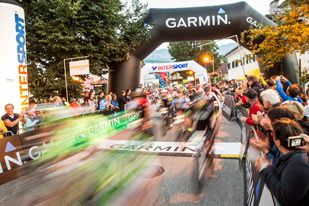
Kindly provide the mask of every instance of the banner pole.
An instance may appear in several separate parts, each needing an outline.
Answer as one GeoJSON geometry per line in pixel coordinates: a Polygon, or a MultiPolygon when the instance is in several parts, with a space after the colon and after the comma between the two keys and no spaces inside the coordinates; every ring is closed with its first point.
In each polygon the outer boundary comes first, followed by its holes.
{"type": "Polygon", "coordinates": [[[69,102],[68,96],[68,92],[67,81],[66,72],[65,59],[64,60],[64,68],[65,80],[66,94],[66,101],[69,102]]]}

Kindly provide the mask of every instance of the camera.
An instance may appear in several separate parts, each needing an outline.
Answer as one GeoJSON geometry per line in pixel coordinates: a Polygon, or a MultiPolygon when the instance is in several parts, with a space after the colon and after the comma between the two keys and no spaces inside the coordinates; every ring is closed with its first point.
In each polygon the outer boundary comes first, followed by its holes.
{"type": "Polygon", "coordinates": [[[300,136],[291,136],[293,137],[289,137],[288,140],[288,147],[291,148],[302,146],[306,145],[306,143],[304,139],[304,137],[300,136]]]}

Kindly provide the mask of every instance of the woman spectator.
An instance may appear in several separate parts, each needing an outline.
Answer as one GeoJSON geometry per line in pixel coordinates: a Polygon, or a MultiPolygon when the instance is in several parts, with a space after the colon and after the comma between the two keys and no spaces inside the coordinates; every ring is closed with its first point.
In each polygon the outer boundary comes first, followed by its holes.
{"type": "Polygon", "coordinates": [[[27,121],[25,122],[27,123],[22,123],[22,127],[25,129],[22,131],[26,132],[31,131],[35,129],[35,125],[40,121],[38,119],[34,119],[35,114],[34,111],[30,110],[26,110],[25,117],[27,121]]]}
{"type": "Polygon", "coordinates": [[[3,121],[9,132],[10,130],[14,135],[18,133],[19,127],[19,122],[21,122],[25,124],[27,120],[26,120],[24,116],[24,112],[21,112],[21,114],[15,113],[14,112],[14,108],[13,104],[9,104],[11,103],[5,105],[5,107],[6,114],[4,114],[1,118],[3,121]]]}
{"type": "Polygon", "coordinates": [[[120,110],[118,101],[117,100],[117,96],[118,95],[114,94],[113,93],[111,103],[114,107],[114,110],[117,112],[120,110]]]}
{"type": "Polygon", "coordinates": [[[277,147],[283,155],[279,159],[273,167],[268,167],[272,164],[267,160],[265,156],[261,157],[256,160],[256,168],[264,179],[266,184],[278,202],[282,205],[287,205],[291,206],[296,205],[300,206],[304,205],[308,205],[309,199],[309,171],[308,156],[305,150],[299,150],[288,145],[288,139],[289,137],[301,135],[303,131],[296,121],[286,118],[274,121],[272,125],[274,136],[274,141],[277,147]]]}
{"type": "Polygon", "coordinates": [[[98,109],[97,108],[97,102],[95,98],[95,92],[92,88],[92,90],[90,90],[89,99],[89,106],[95,109],[94,110],[98,109]]]}

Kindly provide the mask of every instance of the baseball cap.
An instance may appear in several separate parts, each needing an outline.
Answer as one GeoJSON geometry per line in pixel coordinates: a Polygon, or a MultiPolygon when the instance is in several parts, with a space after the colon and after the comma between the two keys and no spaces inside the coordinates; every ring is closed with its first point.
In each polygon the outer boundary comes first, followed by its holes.
{"type": "Polygon", "coordinates": [[[258,96],[256,91],[252,89],[248,89],[248,91],[243,93],[243,95],[247,96],[248,98],[253,99],[257,97],[258,96]]]}
{"type": "Polygon", "coordinates": [[[261,93],[261,97],[266,101],[270,102],[270,104],[274,105],[280,103],[280,98],[277,92],[276,92],[272,89],[268,89],[266,90],[261,93]]]}

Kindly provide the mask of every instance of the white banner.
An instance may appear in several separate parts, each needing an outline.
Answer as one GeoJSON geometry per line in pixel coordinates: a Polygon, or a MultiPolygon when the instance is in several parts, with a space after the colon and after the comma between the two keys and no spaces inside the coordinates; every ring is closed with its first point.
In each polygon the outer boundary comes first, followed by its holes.
{"type": "Polygon", "coordinates": [[[89,68],[89,60],[83,60],[79,61],[73,61],[69,62],[70,73],[71,77],[73,75],[85,75],[90,73],[89,68]]]}
{"type": "Polygon", "coordinates": [[[26,57],[26,36],[25,25],[24,10],[19,6],[7,3],[0,2],[0,51],[1,64],[0,69],[1,74],[0,79],[0,85],[2,93],[0,101],[0,109],[1,115],[5,113],[4,109],[4,105],[8,103],[12,103],[15,107],[14,112],[19,113],[27,108],[29,103],[28,98],[28,75],[26,57]]]}

